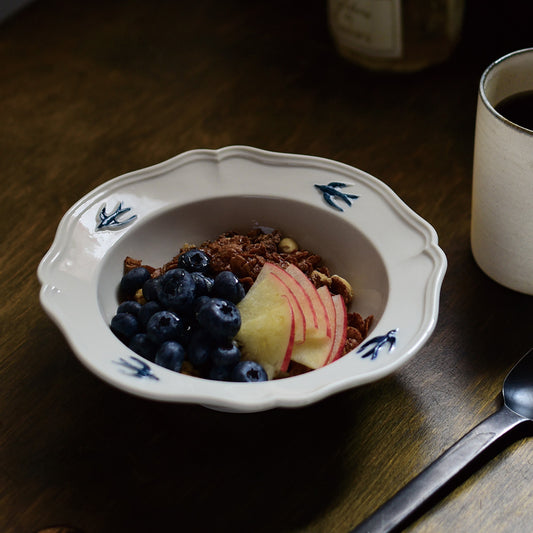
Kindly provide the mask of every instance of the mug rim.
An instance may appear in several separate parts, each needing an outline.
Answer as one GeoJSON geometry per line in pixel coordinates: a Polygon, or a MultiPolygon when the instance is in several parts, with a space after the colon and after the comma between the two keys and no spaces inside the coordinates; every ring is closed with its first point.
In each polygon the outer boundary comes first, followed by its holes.
{"type": "Polygon", "coordinates": [[[479,95],[485,106],[493,116],[507,125],[521,132],[524,132],[528,134],[533,134],[533,130],[518,124],[505,117],[505,116],[498,112],[488,98],[485,91],[485,83],[490,73],[501,64],[518,55],[533,53],[533,47],[529,47],[511,52],[504,55],[492,62],[484,71],[480,79],[479,86],[479,95]]]}

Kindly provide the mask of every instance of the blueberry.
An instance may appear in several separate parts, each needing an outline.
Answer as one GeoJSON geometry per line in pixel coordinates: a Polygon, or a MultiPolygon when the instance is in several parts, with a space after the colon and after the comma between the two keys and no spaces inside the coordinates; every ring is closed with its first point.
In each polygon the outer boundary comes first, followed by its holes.
{"type": "Polygon", "coordinates": [[[148,336],[155,344],[159,345],[169,340],[174,340],[179,341],[185,333],[185,327],[181,318],[169,311],[159,311],[152,315],[148,321],[146,328],[146,332],[148,336]]]}
{"type": "Polygon", "coordinates": [[[233,338],[239,330],[241,325],[241,318],[240,313],[235,304],[229,301],[216,298],[212,298],[201,306],[196,313],[196,318],[200,326],[205,330],[215,339],[219,341],[223,341],[233,338]]]}
{"type": "Polygon", "coordinates": [[[184,321],[185,328],[180,340],[183,346],[187,347],[190,341],[193,332],[195,328],[196,324],[191,324],[190,322],[184,321]]]}
{"type": "Polygon", "coordinates": [[[217,366],[212,366],[209,370],[207,375],[208,379],[220,381],[230,381],[231,373],[232,369],[231,367],[217,366]]]}
{"type": "Polygon", "coordinates": [[[143,283],[142,289],[143,295],[146,301],[157,301],[159,292],[159,278],[150,278],[143,283]]]}
{"type": "Polygon", "coordinates": [[[244,288],[235,275],[229,271],[222,271],[215,277],[212,292],[212,296],[231,301],[232,303],[237,303],[243,299],[245,295],[245,291],[244,288]]]}
{"type": "Polygon", "coordinates": [[[129,341],[128,347],[137,354],[153,362],[157,348],[157,347],[149,337],[144,333],[138,333],[129,341]]]}
{"type": "Polygon", "coordinates": [[[208,295],[204,295],[195,299],[193,303],[193,312],[196,314],[204,304],[209,303],[211,299],[208,295]]]}
{"type": "Polygon", "coordinates": [[[191,275],[195,282],[195,293],[196,297],[204,296],[205,295],[209,295],[213,287],[214,282],[213,278],[207,276],[199,272],[192,272],[191,275]]]}
{"type": "Polygon", "coordinates": [[[197,249],[190,249],[182,254],[178,259],[178,268],[183,268],[189,272],[193,272],[208,273],[210,265],[210,260],[206,253],[201,250],[197,249]]]}
{"type": "Polygon", "coordinates": [[[219,367],[233,368],[241,359],[241,353],[239,348],[235,342],[226,343],[217,345],[211,350],[210,356],[212,364],[219,367]]]}
{"type": "Polygon", "coordinates": [[[137,317],[138,317],[141,309],[141,304],[137,302],[132,300],[128,300],[121,303],[118,307],[116,312],[117,314],[122,313],[129,313],[137,317]]]}
{"type": "Polygon", "coordinates": [[[122,342],[127,343],[139,330],[139,324],[137,318],[133,315],[129,313],[119,313],[112,318],[110,326],[113,332],[122,342]]]}
{"type": "Polygon", "coordinates": [[[161,306],[155,301],[149,301],[142,306],[141,306],[138,317],[140,328],[145,331],[148,321],[152,315],[162,310],[161,306]]]}
{"type": "Polygon", "coordinates": [[[212,339],[201,329],[195,329],[192,333],[187,348],[187,355],[190,362],[197,369],[204,367],[210,358],[210,354],[214,346],[212,339]]]}
{"type": "Polygon", "coordinates": [[[195,296],[195,283],[190,273],[180,267],[172,270],[167,271],[160,279],[158,295],[159,295],[159,301],[163,307],[170,309],[179,313],[188,312],[191,306],[195,296]]]}
{"type": "Polygon", "coordinates": [[[245,360],[247,361],[242,361],[236,364],[230,375],[230,380],[238,382],[256,382],[267,381],[268,379],[266,372],[262,366],[254,361],[245,360]]]}
{"type": "Polygon", "coordinates": [[[121,280],[120,285],[120,292],[125,295],[133,295],[137,290],[142,288],[144,283],[151,277],[150,272],[146,268],[142,267],[136,267],[124,274],[121,280]]]}
{"type": "Polygon", "coordinates": [[[181,372],[182,365],[185,358],[185,350],[181,344],[175,341],[165,341],[157,351],[155,357],[155,363],[169,369],[177,372],[181,372]]]}

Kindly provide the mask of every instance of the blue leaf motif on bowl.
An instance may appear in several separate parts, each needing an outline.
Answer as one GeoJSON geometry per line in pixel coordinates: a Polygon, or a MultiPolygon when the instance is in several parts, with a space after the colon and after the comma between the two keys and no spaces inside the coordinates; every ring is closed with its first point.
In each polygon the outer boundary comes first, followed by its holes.
{"type": "Polygon", "coordinates": [[[381,349],[387,345],[388,345],[388,352],[392,351],[396,343],[396,336],[398,329],[393,329],[395,330],[390,330],[387,334],[379,336],[374,337],[363,344],[358,348],[357,353],[361,353],[366,349],[368,350],[360,356],[364,358],[369,357],[373,360],[376,359],[381,349]]]}
{"type": "Polygon", "coordinates": [[[315,184],[315,186],[322,194],[324,199],[330,206],[339,211],[344,211],[344,209],[338,205],[335,201],[336,200],[345,202],[348,206],[352,206],[352,199],[356,199],[360,196],[353,194],[348,194],[338,190],[347,187],[348,185],[344,183],[340,182],[331,182],[326,185],[321,185],[315,184]]]}
{"type": "Polygon", "coordinates": [[[153,374],[151,369],[149,365],[137,358],[130,356],[131,363],[125,359],[121,357],[119,361],[113,361],[117,364],[123,367],[128,370],[128,374],[135,377],[152,379],[157,381],[160,379],[155,375],[153,374]]]}
{"type": "Polygon", "coordinates": [[[99,222],[96,227],[96,230],[111,229],[115,229],[120,228],[130,223],[137,218],[137,215],[133,215],[124,220],[119,220],[118,217],[130,211],[131,207],[124,207],[121,201],[111,213],[107,213],[105,203],[98,212],[98,218],[99,222]]]}

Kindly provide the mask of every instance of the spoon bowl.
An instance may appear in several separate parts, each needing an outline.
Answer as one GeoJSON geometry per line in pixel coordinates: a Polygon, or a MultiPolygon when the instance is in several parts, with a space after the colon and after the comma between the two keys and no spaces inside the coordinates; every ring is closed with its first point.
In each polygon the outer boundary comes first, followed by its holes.
{"type": "Polygon", "coordinates": [[[529,419],[533,419],[533,350],[530,350],[513,368],[509,373],[504,381],[503,392],[504,405],[513,411],[517,414],[529,419]]]}

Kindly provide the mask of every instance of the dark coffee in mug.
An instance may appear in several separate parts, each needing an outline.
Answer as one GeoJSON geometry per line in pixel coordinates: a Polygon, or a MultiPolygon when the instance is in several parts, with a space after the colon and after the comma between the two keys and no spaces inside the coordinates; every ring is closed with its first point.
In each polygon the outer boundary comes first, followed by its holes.
{"type": "Polygon", "coordinates": [[[533,90],[522,92],[506,98],[497,104],[495,108],[500,114],[512,122],[528,129],[533,130],[533,90]]]}

